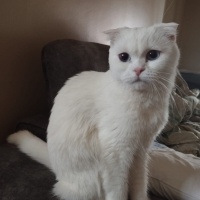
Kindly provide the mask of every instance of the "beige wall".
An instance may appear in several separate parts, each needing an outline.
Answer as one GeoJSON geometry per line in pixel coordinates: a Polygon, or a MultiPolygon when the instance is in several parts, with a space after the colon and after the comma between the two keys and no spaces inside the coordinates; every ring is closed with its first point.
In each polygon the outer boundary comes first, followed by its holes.
{"type": "Polygon", "coordinates": [[[168,22],[175,22],[179,24],[178,31],[178,37],[177,41],[179,46],[180,46],[180,32],[181,34],[184,21],[183,23],[183,18],[185,7],[186,0],[166,0],[165,5],[165,7],[163,17],[163,22],[167,23],[168,22]]]}
{"type": "Polygon", "coordinates": [[[0,0],[0,140],[13,131],[17,120],[29,116],[42,112],[46,109],[45,86],[42,73],[40,57],[41,48],[48,42],[56,39],[69,38],[105,43],[104,35],[101,32],[107,29],[123,26],[137,26],[148,25],[161,21],[164,7],[164,0],[98,0],[7,0],[0,0]]]}
{"type": "Polygon", "coordinates": [[[179,28],[178,39],[178,44],[180,48],[181,52],[180,69],[190,71],[196,72],[200,72],[200,1],[198,0],[166,0],[166,2],[163,20],[164,22],[168,22],[172,21],[176,22],[180,24],[179,28]]]}
{"type": "Polygon", "coordinates": [[[186,0],[166,0],[165,5],[165,7],[163,17],[163,22],[175,22],[181,25],[182,23],[182,19],[185,6],[185,4],[186,0]]]}
{"type": "Polygon", "coordinates": [[[186,2],[184,10],[184,14],[182,20],[182,28],[180,34],[180,39],[181,57],[181,61],[180,65],[181,69],[190,70],[188,71],[199,72],[200,74],[200,1],[198,0],[186,0],[186,2]]]}

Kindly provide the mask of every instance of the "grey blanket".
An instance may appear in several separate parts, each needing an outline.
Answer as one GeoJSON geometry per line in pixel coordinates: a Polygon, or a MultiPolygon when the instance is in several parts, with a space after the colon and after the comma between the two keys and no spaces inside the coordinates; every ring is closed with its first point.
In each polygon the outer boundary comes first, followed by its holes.
{"type": "Polygon", "coordinates": [[[169,112],[169,120],[167,125],[161,134],[157,137],[157,141],[166,145],[169,147],[186,154],[190,153],[196,156],[200,157],[200,90],[196,89],[190,90],[187,84],[178,72],[176,83],[176,87],[175,87],[171,97],[169,112]]]}
{"type": "Polygon", "coordinates": [[[58,200],[58,198],[54,197],[51,192],[52,187],[55,182],[55,177],[53,173],[49,171],[46,167],[32,160],[24,154],[20,152],[17,148],[12,145],[8,144],[0,145],[0,199],[3,200],[58,200]]]}

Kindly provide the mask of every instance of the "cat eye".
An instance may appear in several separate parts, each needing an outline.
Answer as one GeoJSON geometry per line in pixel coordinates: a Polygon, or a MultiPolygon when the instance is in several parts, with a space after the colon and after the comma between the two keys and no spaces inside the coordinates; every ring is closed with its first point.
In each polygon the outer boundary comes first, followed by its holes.
{"type": "Polygon", "coordinates": [[[120,61],[124,62],[128,62],[126,61],[130,60],[130,57],[128,53],[124,52],[120,54],[119,53],[119,57],[120,61]]]}
{"type": "Polygon", "coordinates": [[[147,53],[146,58],[147,61],[152,61],[157,59],[160,55],[160,51],[156,50],[151,50],[147,53]]]}

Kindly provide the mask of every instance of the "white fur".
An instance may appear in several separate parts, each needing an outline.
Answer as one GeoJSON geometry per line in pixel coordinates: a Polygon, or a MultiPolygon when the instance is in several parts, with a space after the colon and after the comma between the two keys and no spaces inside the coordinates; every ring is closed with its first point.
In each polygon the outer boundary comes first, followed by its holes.
{"type": "Polygon", "coordinates": [[[49,159],[47,146],[45,142],[41,140],[37,137],[33,135],[33,134],[26,130],[21,130],[14,134],[10,135],[7,139],[8,142],[11,143],[16,144],[22,152],[24,152],[29,156],[33,158],[33,159],[46,166],[49,168],[51,168],[50,160],[49,159]]]}
{"type": "MultiPolygon", "coordinates": [[[[57,182],[54,188],[54,193],[62,199],[68,200],[127,200],[128,190],[130,194],[131,200],[147,200],[147,182],[148,148],[154,137],[162,130],[166,123],[168,118],[168,109],[170,93],[174,85],[174,81],[179,58],[179,51],[175,42],[177,25],[173,23],[156,25],[145,28],[128,28],[113,30],[108,32],[111,42],[109,57],[110,70],[105,73],[95,72],[84,72],[72,78],[62,88],[55,99],[55,103],[53,107],[48,128],[48,149],[51,166],[56,175],[57,182]],[[161,51],[160,57],[156,60],[147,62],[146,57],[146,53],[152,49],[161,51]],[[127,62],[121,62],[117,55],[123,52],[127,52],[131,56],[131,60],[127,62]],[[139,81],[134,71],[137,67],[142,67],[146,69],[140,74],[139,81]]],[[[26,152],[29,150],[24,150],[19,142],[12,141],[12,143],[17,143],[22,151],[26,152]]]]}

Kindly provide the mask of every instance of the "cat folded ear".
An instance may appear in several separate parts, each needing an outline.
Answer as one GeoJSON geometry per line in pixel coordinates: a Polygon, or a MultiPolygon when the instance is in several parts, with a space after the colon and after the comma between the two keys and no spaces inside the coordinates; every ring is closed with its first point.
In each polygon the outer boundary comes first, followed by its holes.
{"type": "Polygon", "coordinates": [[[178,24],[173,22],[169,23],[163,23],[155,25],[156,27],[161,28],[163,29],[166,36],[172,41],[176,41],[177,32],[178,24]]]}
{"type": "Polygon", "coordinates": [[[127,27],[121,27],[123,28],[112,29],[102,32],[107,35],[107,40],[111,42],[111,44],[113,44],[119,36],[120,34],[121,33],[126,30],[130,28],[127,27]]]}

